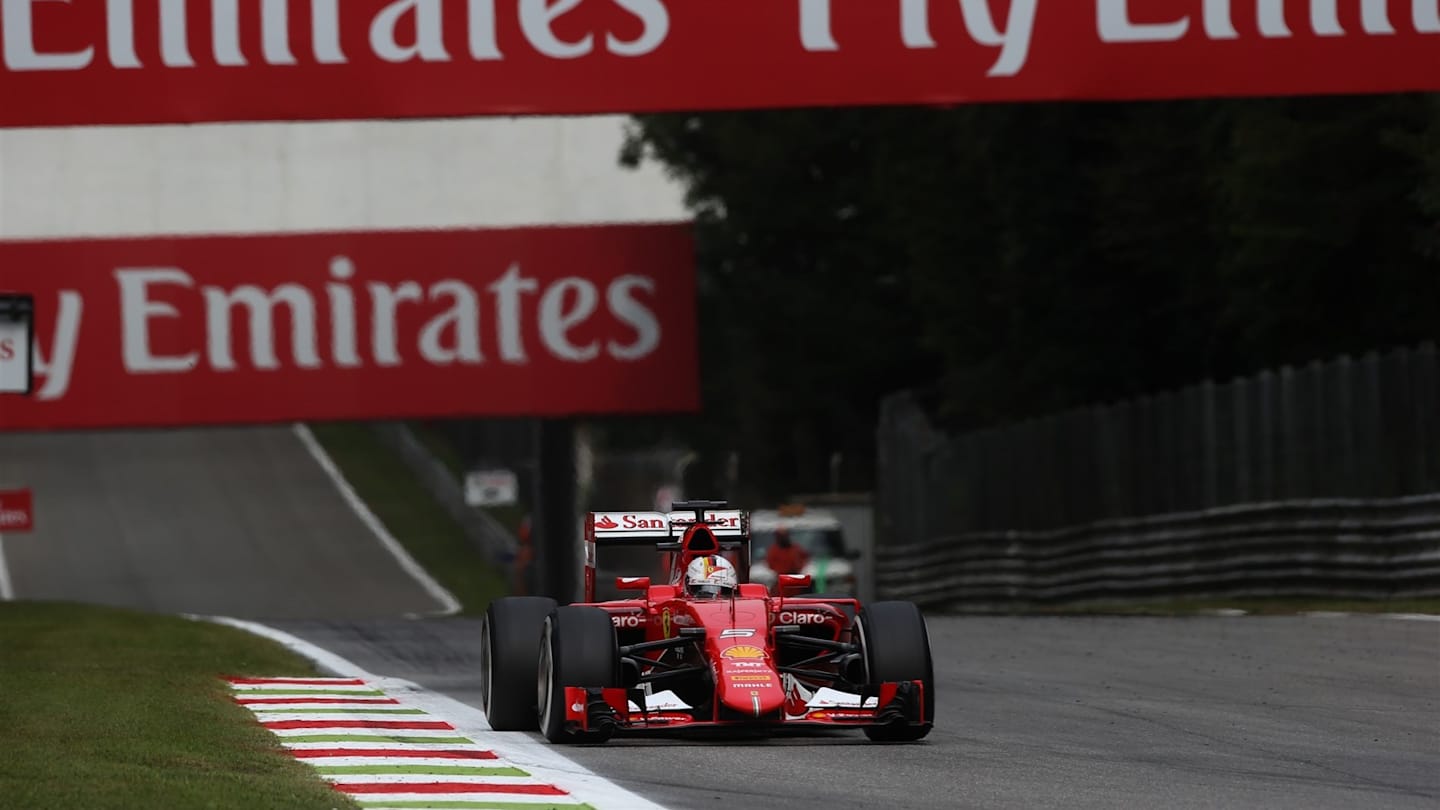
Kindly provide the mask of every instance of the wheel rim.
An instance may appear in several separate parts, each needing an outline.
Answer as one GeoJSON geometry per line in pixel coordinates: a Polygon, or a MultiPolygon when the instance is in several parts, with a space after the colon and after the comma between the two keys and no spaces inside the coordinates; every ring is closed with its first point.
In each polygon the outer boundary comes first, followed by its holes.
{"type": "Polygon", "coordinates": [[[859,641],[863,668],[866,685],[872,683],[873,679],[870,664],[870,658],[867,637],[866,639],[865,624],[857,615],[854,625],[859,636],[859,641]]]}
{"type": "Polygon", "coordinates": [[[482,663],[480,677],[480,684],[482,696],[482,706],[488,717],[492,703],[493,662],[491,652],[491,643],[489,621],[482,623],[481,640],[481,653],[482,663]]]}
{"type": "Polygon", "coordinates": [[[537,683],[537,704],[540,710],[540,719],[542,730],[547,730],[550,726],[552,708],[553,658],[551,651],[551,626],[547,619],[542,637],[539,655],[539,661],[537,683]]]}

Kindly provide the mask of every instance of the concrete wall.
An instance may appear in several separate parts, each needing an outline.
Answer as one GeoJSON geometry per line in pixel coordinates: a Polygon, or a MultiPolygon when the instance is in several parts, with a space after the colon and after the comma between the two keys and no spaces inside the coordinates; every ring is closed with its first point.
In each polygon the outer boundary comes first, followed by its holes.
{"type": "Polygon", "coordinates": [[[680,188],[653,165],[633,172],[617,165],[625,117],[594,117],[389,121],[0,130],[0,238],[60,238],[78,236],[225,233],[671,220],[686,219],[680,188]]]}

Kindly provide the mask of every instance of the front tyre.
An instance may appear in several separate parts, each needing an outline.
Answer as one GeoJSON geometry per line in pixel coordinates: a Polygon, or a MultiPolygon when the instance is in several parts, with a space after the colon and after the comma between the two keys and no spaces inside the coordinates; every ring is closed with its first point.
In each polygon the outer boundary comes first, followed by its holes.
{"type": "Polygon", "coordinates": [[[863,728],[866,734],[872,741],[889,742],[904,742],[918,740],[926,736],[934,728],[935,690],[932,659],[924,616],[914,603],[901,601],[874,602],[864,607],[855,622],[858,640],[862,648],[869,683],[920,680],[923,685],[923,724],[901,723],[863,728]]]}
{"type": "Polygon", "coordinates": [[[550,742],[560,744],[605,742],[613,732],[613,727],[583,732],[566,726],[565,687],[608,688],[621,686],[621,667],[615,631],[610,615],[599,607],[563,606],[555,608],[544,621],[540,641],[536,685],[540,730],[550,742]]]}
{"type": "Polygon", "coordinates": [[[482,707],[492,728],[498,731],[532,731],[536,729],[538,712],[533,685],[540,638],[545,619],[556,606],[556,600],[542,597],[507,597],[494,600],[488,606],[481,630],[481,685],[482,707]]]}

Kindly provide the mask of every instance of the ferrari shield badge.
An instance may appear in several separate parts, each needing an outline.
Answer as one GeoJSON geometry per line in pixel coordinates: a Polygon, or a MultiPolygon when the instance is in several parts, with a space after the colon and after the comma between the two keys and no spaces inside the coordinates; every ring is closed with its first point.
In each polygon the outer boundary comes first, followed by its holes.
{"type": "Polygon", "coordinates": [[[732,659],[747,659],[751,660],[762,659],[766,657],[765,651],[758,647],[750,645],[737,645],[728,648],[721,653],[723,658],[732,659]]]}
{"type": "Polygon", "coordinates": [[[671,612],[669,608],[665,608],[662,612],[661,618],[663,638],[667,639],[671,637],[671,628],[672,624],[671,619],[671,612]]]}

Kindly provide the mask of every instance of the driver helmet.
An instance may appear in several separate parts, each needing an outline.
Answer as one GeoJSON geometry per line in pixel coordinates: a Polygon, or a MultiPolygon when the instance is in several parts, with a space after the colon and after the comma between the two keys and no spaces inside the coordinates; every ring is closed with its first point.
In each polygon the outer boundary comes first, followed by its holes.
{"type": "Polygon", "coordinates": [[[735,568],[732,563],[723,557],[716,555],[705,555],[692,560],[687,568],[685,580],[687,591],[693,596],[704,598],[716,598],[734,593],[738,580],[735,568]]]}

